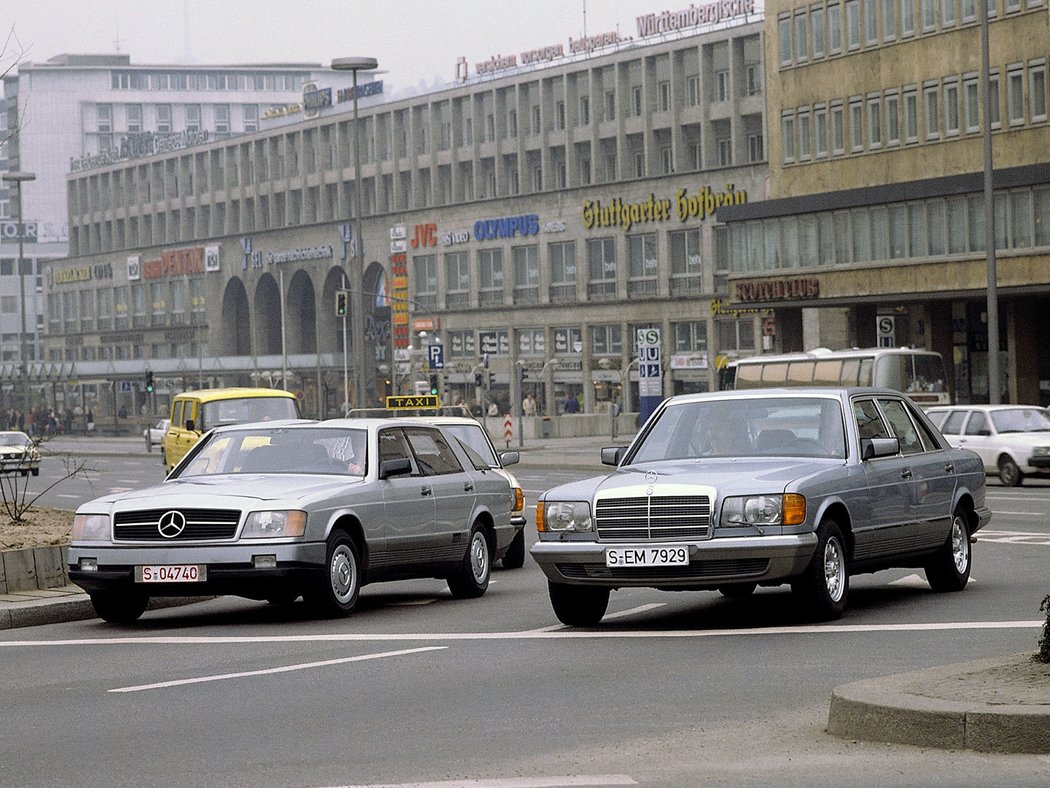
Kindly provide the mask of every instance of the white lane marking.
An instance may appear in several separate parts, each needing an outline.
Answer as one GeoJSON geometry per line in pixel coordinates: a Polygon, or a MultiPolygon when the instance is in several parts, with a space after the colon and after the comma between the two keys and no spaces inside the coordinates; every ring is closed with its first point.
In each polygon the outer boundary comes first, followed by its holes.
{"type": "MultiPolygon", "coordinates": [[[[893,581],[889,581],[888,585],[899,587],[927,589],[930,589],[928,581],[925,577],[917,574],[911,574],[893,581]]],[[[968,585],[975,584],[977,581],[971,576],[968,581],[968,585]]]]}
{"type": "Polygon", "coordinates": [[[633,608],[605,615],[602,620],[605,621],[616,619],[644,612],[654,609],[666,606],[666,603],[653,603],[643,605],[633,608]]]}
{"type": "Polygon", "coordinates": [[[1044,518],[1047,516],[1046,512],[1034,512],[993,509],[993,515],[1016,517],[1035,517],[1044,518]]]}
{"type": "Polygon", "coordinates": [[[683,639],[769,635],[843,634],[865,633],[1024,629],[1040,629],[1046,624],[1044,620],[1035,620],[876,624],[863,625],[835,624],[706,630],[636,631],[567,629],[563,631],[546,631],[534,630],[511,632],[453,633],[335,633],[304,635],[228,636],[158,636],[40,640],[0,641],[0,647],[84,646],[95,645],[210,645],[322,642],[380,642],[433,641],[456,642],[502,640],[683,639]]]}
{"type": "Polygon", "coordinates": [[[64,498],[79,499],[83,497],[79,495],[69,494],[56,494],[56,497],[64,498]]]}
{"type": "Polygon", "coordinates": [[[387,784],[375,784],[346,786],[343,788],[553,788],[579,786],[638,785],[636,781],[627,775],[570,775],[563,776],[484,779],[465,779],[448,781],[387,784]]]}
{"type": "Polygon", "coordinates": [[[438,650],[444,650],[448,646],[430,646],[419,648],[373,654],[291,665],[273,668],[176,680],[151,684],[111,689],[107,692],[116,693],[127,693],[173,687],[177,686],[264,675],[269,675],[335,665],[438,650]]]}
{"type": "Polygon", "coordinates": [[[978,544],[983,542],[990,543],[1035,544],[1050,545],[1050,534],[1046,533],[996,530],[980,530],[978,534],[978,544]]]}

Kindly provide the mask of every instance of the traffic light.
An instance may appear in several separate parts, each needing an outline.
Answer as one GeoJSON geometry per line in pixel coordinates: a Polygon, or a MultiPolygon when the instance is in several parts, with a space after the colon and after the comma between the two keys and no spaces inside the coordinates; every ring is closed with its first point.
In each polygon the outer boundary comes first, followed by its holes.
{"type": "Polygon", "coordinates": [[[429,375],[429,382],[430,386],[429,393],[432,395],[437,395],[439,390],[438,375],[429,375]]]}
{"type": "Polygon", "coordinates": [[[335,293],[335,313],[337,317],[345,317],[348,310],[348,296],[349,294],[347,290],[337,290],[335,293]]]}
{"type": "Polygon", "coordinates": [[[480,388],[483,384],[483,376],[481,372],[476,372],[474,378],[475,386],[480,388]]]}
{"type": "Polygon", "coordinates": [[[154,379],[152,371],[147,370],[145,374],[145,391],[150,394],[154,392],[154,379]]]}
{"type": "Polygon", "coordinates": [[[488,373],[488,388],[491,390],[494,386],[495,380],[495,376],[494,372],[490,371],[488,373]]]}
{"type": "Polygon", "coordinates": [[[522,364],[519,367],[519,381],[522,383],[528,382],[528,368],[522,364]]]}

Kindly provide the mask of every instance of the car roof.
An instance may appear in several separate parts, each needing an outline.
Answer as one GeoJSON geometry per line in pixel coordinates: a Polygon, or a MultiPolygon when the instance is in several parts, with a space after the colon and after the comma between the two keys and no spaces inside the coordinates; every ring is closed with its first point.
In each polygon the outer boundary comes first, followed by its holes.
{"type": "Polygon", "coordinates": [[[962,404],[960,405],[951,405],[931,407],[927,409],[927,412],[933,411],[940,412],[961,411],[966,410],[995,411],[1024,409],[1033,410],[1047,410],[1046,407],[1038,405],[1016,404],[1001,404],[997,405],[985,404],[962,404]]]}
{"type": "Polygon", "coordinates": [[[177,394],[176,397],[194,398],[204,402],[226,399],[241,398],[258,398],[273,397],[296,398],[292,392],[277,389],[248,387],[230,387],[228,388],[204,389],[187,391],[177,394]]]}
{"type": "Polygon", "coordinates": [[[713,400],[764,399],[783,397],[797,397],[801,398],[824,397],[842,398],[844,396],[893,396],[907,398],[900,391],[882,387],[821,387],[800,386],[794,387],[739,389],[678,395],[668,398],[667,403],[713,400]]]}

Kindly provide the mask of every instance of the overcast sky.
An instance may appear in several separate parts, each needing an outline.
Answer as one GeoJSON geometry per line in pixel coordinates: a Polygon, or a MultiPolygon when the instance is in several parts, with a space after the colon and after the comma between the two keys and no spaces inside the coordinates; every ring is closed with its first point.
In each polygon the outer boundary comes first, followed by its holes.
{"type": "Polygon", "coordinates": [[[559,43],[568,51],[568,38],[616,31],[631,38],[637,34],[635,19],[638,15],[689,8],[690,0],[166,0],[1,0],[0,21],[16,35],[29,60],[41,62],[59,53],[127,53],[136,64],[164,63],[224,64],[254,62],[313,62],[328,65],[334,57],[371,56],[378,59],[384,80],[398,92],[419,83],[452,82],[457,58],[465,56],[473,76],[475,64],[494,55],[508,55],[559,43]]]}

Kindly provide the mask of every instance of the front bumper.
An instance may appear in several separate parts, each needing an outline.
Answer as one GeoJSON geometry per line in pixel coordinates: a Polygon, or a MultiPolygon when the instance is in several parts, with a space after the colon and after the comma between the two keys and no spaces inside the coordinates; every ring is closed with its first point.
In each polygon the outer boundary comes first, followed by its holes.
{"type": "Polygon", "coordinates": [[[287,588],[300,588],[324,571],[326,546],[324,542],[305,543],[197,545],[161,546],[119,546],[108,543],[79,543],[70,547],[68,572],[71,581],[89,593],[101,591],[133,591],[153,596],[237,595],[252,598],[263,598],[287,588]],[[135,582],[135,567],[145,565],[201,565],[207,567],[207,580],[203,582],[159,583],[135,582]],[[256,567],[255,556],[273,556],[273,566],[256,567]],[[93,559],[96,569],[87,570],[81,567],[85,559],[93,559]]]}
{"type": "Polygon", "coordinates": [[[788,535],[719,538],[688,543],[690,562],[687,566],[610,568],[605,566],[605,551],[606,547],[659,546],[664,543],[639,543],[635,544],[568,541],[541,541],[534,544],[530,552],[550,581],[559,583],[613,588],[628,587],[651,587],[688,590],[708,589],[737,582],[777,583],[800,575],[813,558],[818,539],[813,533],[788,535]]]}

